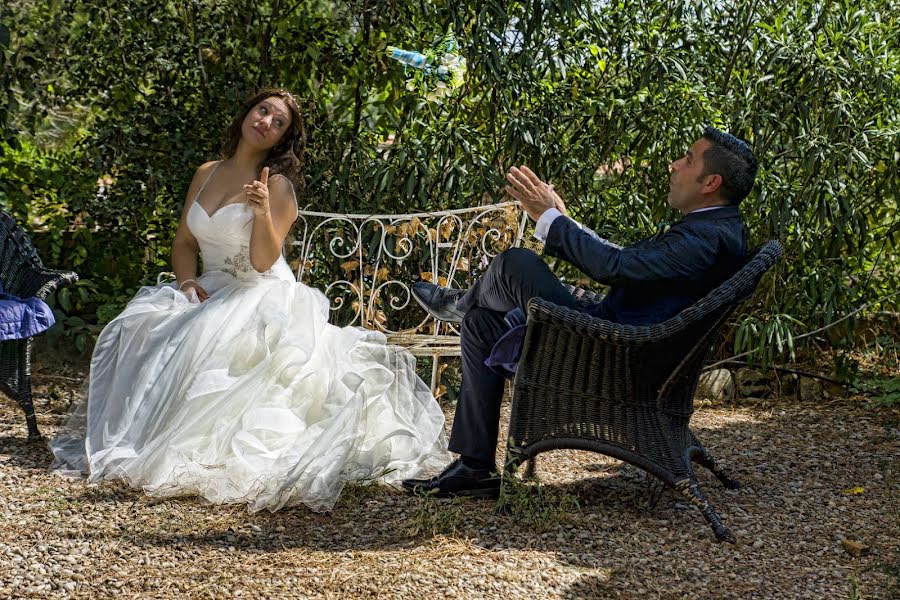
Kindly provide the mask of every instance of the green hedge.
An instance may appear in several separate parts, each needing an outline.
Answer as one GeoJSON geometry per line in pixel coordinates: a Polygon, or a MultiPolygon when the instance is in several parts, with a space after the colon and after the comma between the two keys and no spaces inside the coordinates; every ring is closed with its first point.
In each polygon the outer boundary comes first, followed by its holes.
{"type": "Polygon", "coordinates": [[[710,122],[751,141],[761,161],[758,185],[743,207],[755,243],[775,237],[786,243],[786,258],[742,317],[742,346],[776,345],[794,330],[828,324],[861,303],[900,290],[897,254],[900,141],[900,23],[891,1],[747,1],[734,6],[706,1],[503,2],[293,1],[14,1],[2,9],[0,89],[0,205],[45,234],[40,240],[51,264],[75,269],[88,281],[65,304],[83,334],[109,318],[140,284],[165,269],[181,203],[195,166],[212,157],[241,98],[262,84],[284,85],[303,98],[312,131],[305,205],[328,211],[390,212],[467,206],[498,195],[508,165],[526,163],[553,182],[579,218],[607,236],[625,242],[637,240],[666,218],[667,168],[710,122]],[[419,49],[448,29],[457,34],[470,66],[466,84],[444,104],[426,102],[406,90],[403,69],[385,57],[386,45],[419,49]],[[387,154],[378,148],[392,133],[396,137],[387,154]]]}

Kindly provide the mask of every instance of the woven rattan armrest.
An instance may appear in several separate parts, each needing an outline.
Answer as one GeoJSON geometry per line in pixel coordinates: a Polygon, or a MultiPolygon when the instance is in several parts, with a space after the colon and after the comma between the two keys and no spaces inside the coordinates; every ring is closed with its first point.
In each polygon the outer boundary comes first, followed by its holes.
{"type": "Polygon", "coordinates": [[[637,345],[659,341],[678,333],[691,324],[694,320],[674,318],[663,323],[647,326],[639,326],[616,323],[593,316],[583,311],[561,306],[540,298],[533,298],[528,304],[528,317],[537,322],[548,323],[589,337],[621,344],[637,345]]]}
{"type": "Polygon", "coordinates": [[[37,297],[43,300],[60,285],[71,284],[75,283],[78,279],[78,275],[74,272],[41,268],[31,272],[26,279],[21,291],[17,291],[17,295],[24,297],[37,297]]]}

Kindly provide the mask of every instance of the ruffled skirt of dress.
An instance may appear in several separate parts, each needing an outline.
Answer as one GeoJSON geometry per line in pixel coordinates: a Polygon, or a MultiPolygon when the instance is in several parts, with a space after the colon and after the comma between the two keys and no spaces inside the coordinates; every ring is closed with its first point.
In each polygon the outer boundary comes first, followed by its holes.
{"type": "Polygon", "coordinates": [[[69,421],[51,444],[55,457],[53,470],[86,474],[91,482],[118,478],[155,496],[198,495],[214,503],[247,503],[252,511],[304,503],[316,510],[331,510],[345,482],[377,479],[395,485],[400,479],[437,471],[449,461],[444,432],[444,417],[428,386],[415,374],[415,358],[401,348],[386,344],[383,334],[354,327],[338,328],[327,323],[328,301],[321,292],[291,280],[262,277],[242,281],[221,270],[205,274],[199,281],[210,294],[208,301],[194,305],[170,285],[142,288],[123,312],[103,329],[93,354],[86,400],[75,407],[69,421]]]}

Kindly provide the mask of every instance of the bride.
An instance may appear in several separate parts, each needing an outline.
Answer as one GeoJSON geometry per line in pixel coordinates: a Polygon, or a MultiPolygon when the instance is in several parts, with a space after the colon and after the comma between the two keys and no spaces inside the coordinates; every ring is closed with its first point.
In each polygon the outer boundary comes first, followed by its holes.
{"type": "Polygon", "coordinates": [[[329,302],[321,292],[296,282],[280,251],[298,211],[293,185],[300,183],[305,136],[302,118],[294,98],[284,90],[266,89],[250,98],[227,131],[222,161],[205,163],[197,170],[190,185],[171,254],[176,283],[143,288],[100,334],[92,357],[87,392],[51,445],[55,471],[86,474],[91,482],[117,478],[156,496],[197,495],[216,503],[247,503],[252,511],[304,503],[316,510],[331,510],[345,482],[378,479],[392,485],[423,471],[437,470],[449,461],[443,432],[444,416],[428,387],[415,373],[415,359],[403,349],[386,344],[382,333],[352,327],[340,328],[327,324],[329,302]],[[198,274],[198,258],[202,255],[203,270],[198,274]]]}

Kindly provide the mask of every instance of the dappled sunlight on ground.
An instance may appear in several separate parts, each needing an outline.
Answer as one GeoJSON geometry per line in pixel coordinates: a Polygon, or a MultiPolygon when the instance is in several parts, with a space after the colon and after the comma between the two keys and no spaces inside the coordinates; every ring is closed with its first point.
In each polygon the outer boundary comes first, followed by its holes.
{"type": "MultiPolygon", "coordinates": [[[[525,513],[498,514],[491,502],[421,499],[380,485],[348,486],[332,513],[316,513],[302,507],[252,514],[240,506],[212,506],[191,498],[159,500],[112,482],[93,486],[47,473],[51,453],[42,445],[25,443],[24,418],[5,396],[0,402],[0,594],[6,596],[113,595],[220,597],[226,596],[367,597],[534,598],[653,597],[745,598],[751,596],[793,598],[849,598],[855,589],[864,598],[887,598],[896,591],[900,530],[896,516],[900,510],[900,439],[896,412],[869,409],[865,403],[834,399],[821,405],[781,399],[729,404],[698,403],[692,426],[700,440],[745,486],[728,492],[703,468],[697,473],[709,498],[738,539],[737,545],[718,544],[699,513],[669,490],[657,497],[643,472],[613,459],[582,451],[553,451],[537,458],[541,496],[532,482],[519,489],[534,500],[525,513]],[[856,558],[842,548],[841,538],[855,539],[869,546],[869,554],[856,558]]],[[[43,379],[37,366],[36,405],[42,432],[52,435],[85,373],[74,368],[43,379]]],[[[453,407],[445,406],[449,424],[453,407]]]]}

